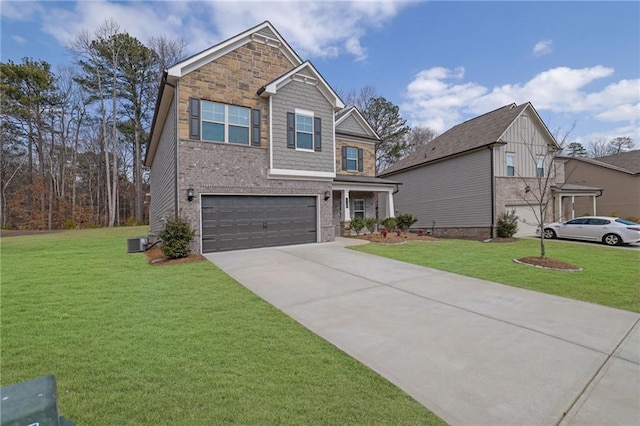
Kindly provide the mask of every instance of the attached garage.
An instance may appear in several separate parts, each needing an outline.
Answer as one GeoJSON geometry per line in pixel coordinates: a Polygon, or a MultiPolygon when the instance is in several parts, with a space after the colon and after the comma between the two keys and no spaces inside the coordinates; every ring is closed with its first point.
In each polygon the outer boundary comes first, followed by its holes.
{"type": "Polygon", "coordinates": [[[535,235],[536,230],[538,226],[538,222],[536,218],[535,214],[533,210],[530,206],[526,205],[507,205],[505,207],[506,211],[515,211],[515,214],[518,218],[518,230],[515,235],[516,237],[525,236],[530,236],[535,235]]]}
{"type": "Polygon", "coordinates": [[[316,196],[254,196],[232,195],[202,195],[202,253],[307,243],[318,242],[317,200],[316,196]]]}

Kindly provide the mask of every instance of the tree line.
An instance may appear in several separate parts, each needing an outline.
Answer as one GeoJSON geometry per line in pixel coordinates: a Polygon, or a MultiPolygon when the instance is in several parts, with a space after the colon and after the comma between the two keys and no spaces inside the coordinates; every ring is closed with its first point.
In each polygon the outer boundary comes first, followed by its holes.
{"type": "Polygon", "coordinates": [[[21,63],[10,61],[0,63],[0,224],[3,228],[54,229],[146,223],[145,195],[148,191],[147,177],[142,163],[162,70],[183,58],[186,45],[182,40],[163,36],[153,37],[145,44],[120,29],[114,21],[107,20],[93,32],[83,31],[67,47],[73,62],[55,70],[45,61],[23,58],[21,63]]]}

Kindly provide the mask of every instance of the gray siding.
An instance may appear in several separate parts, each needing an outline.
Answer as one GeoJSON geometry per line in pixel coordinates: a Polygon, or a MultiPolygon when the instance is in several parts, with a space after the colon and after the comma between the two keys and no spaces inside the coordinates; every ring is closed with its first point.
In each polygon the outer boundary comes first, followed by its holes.
{"type": "Polygon", "coordinates": [[[389,176],[389,179],[402,182],[398,192],[394,197],[396,210],[400,213],[411,213],[419,219],[415,227],[431,228],[435,220],[435,227],[474,227],[491,226],[492,191],[491,170],[491,151],[486,149],[474,153],[389,176]]]}
{"type": "Polygon", "coordinates": [[[333,113],[331,105],[316,86],[300,82],[293,81],[278,90],[277,94],[272,97],[272,111],[273,167],[279,169],[306,170],[311,171],[334,172],[333,157],[334,144],[333,137],[333,113]],[[314,111],[314,116],[322,118],[322,152],[308,152],[287,148],[286,119],[287,112],[295,112],[296,108],[314,111]]]}
{"type": "Polygon", "coordinates": [[[175,214],[176,162],[175,154],[176,144],[176,128],[175,97],[174,102],[168,113],[151,169],[150,174],[150,231],[155,234],[161,230],[164,224],[163,219],[167,219],[175,214]]]}
{"type": "Polygon", "coordinates": [[[353,116],[349,116],[336,127],[336,132],[342,131],[351,134],[361,135],[367,137],[371,137],[371,135],[364,130],[360,124],[353,116]]]}
{"type": "MultiPolygon", "coordinates": [[[[515,168],[516,176],[528,178],[536,176],[536,163],[538,155],[545,156],[548,151],[547,139],[542,131],[537,124],[537,120],[534,121],[525,115],[520,115],[507,130],[502,137],[500,141],[507,142],[507,145],[496,148],[495,176],[506,176],[506,153],[515,153],[515,168]]],[[[545,170],[547,169],[548,164],[545,164],[545,170]]]]}

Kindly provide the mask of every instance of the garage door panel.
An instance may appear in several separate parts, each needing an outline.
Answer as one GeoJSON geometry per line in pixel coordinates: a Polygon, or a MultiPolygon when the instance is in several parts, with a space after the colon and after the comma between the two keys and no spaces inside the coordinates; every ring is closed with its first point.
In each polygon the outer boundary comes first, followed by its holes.
{"type": "Polygon", "coordinates": [[[518,227],[517,233],[515,235],[516,237],[525,236],[530,236],[535,234],[538,224],[535,214],[532,208],[527,205],[514,205],[510,206],[505,206],[506,211],[515,211],[515,215],[519,218],[517,221],[518,227]]]}
{"type": "Polygon", "coordinates": [[[316,197],[310,196],[202,196],[202,242],[203,252],[231,250],[316,242],[317,238],[317,215],[316,197]]]}

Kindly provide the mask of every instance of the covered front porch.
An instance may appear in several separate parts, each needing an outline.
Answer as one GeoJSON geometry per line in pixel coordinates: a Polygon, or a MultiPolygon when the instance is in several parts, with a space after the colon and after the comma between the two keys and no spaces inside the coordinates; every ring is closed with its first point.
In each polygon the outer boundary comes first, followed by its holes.
{"type": "Polygon", "coordinates": [[[562,183],[552,187],[554,197],[556,221],[564,221],[573,219],[577,216],[590,215],[597,215],[597,197],[601,196],[603,192],[603,188],[598,188],[566,183],[562,183]],[[590,201],[588,204],[590,211],[580,211],[576,212],[576,198],[586,198],[590,201]]]}
{"type": "Polygon", "coordinates": [[[385,179],[373,177],[344,175],[337,175],[333,183],[333,222],[336,229],[336,235],[347,236],[351,234],[350,225],[351,220],[356,217],[382,219],[395,216],[395,210],[393,196],[397,191],[399,183],[385,179]]]}

